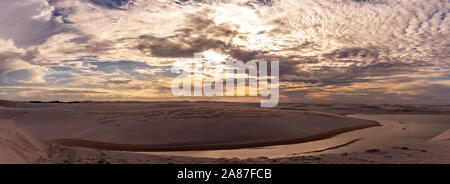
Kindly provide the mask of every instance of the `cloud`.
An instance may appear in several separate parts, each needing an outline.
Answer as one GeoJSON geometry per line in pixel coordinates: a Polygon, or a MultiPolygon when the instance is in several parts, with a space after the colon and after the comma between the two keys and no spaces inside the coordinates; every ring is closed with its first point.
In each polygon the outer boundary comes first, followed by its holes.
{"type": "Polygon", "coordinates": [[[62,27],[58,21],[59,19],[52,14],[55,7],[50,6],[46,0],[2,0],[0,3],[0,28],[0,38],[5,40],[12,39],[17,47],[28,47],[28,46],[41,44],[46,41],[47,38],[61,31],[62,27]]]}
{"type": "Polygon", "coordinates": [[[197,12],[195,15],[190,15],[190,17],[183,28],[176,30],[174,34],[166,37],[158,37],[147,35],[140,36],[140,43],[136,48],[150,55],[158,57],[169,57],[174,58],[193,57],[193,54],[209,50],[217,50],[223,52],[228,50],[233,46],[227,42],[239,34],[233,29],[232,25],[216,25],[214,21],[206,17],[212,12],[208,11],[197,12]]]}
{"type": "Polygon", "coordinates": [[[450,84],[446,83],[450,64],[450,21],[448,14],[450,2],[439,0],[291,0],[188,0],[176,1],[154,0],[52,0],[29,0],[0,2],[0,26],[5,29],[0,30],[0,38],[4,40],[0,46],[0,74],[4,85],[32,85],[50,88],[65,88],[107,90],[109,95],[101,94],[102,98],[123,98],[127,95],[116,95],[123,90],[135,97],[144,98],[146,94],[166,96],[168,83],[174,75],[169,72],[170,64],[178,60],[190,60],[195,52],[213,51],[231,59],[280,61],[280,72],[283,85],[282,94],[291,99],[302,99],[348,101],[395,101],[392,99],[409,99],[409,101],[437,103],[441,99],[447,99],[444,93],[437,95],[439,90],[446,91],[450,84]],[[422,93],[411,94],[406,91],[422,88],[422,93]]]}
{"type": "Polygon", "coordinates": [[[122,6],[129,5],[133,5],[131,4],[130,4],[129,0],[87,0],[92,3],[106,8],[113,9],[121,9],[122,6]]]}
{"type": "Polygon", "coordinates": [[[22,49],[16,48],[12,40],[5,41],[0,39],[0,44],[4,48],[0,48],[0,74],[1,78],[0,83],[1,84],[12,82],[27,83],[40,83],[44,82],[43,77],[47,68],[31,64],[25,60],[30,60],[34,57],[32,52],[26,52],[22,49]]]}

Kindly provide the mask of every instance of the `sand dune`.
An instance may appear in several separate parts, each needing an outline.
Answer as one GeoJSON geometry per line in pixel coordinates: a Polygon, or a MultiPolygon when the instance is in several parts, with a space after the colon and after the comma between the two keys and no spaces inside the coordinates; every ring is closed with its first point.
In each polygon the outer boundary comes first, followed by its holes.
{"type": "Polygon", "coordinates": [[[31,138],[23,132],[14,126],[13,122],[5,120],[0,120],[0,163],[26,163],[35,162],[41,158],[46,156],[46,152],[44,147],[42,143],[31,138]]]}
{"type": "MultiPolygon", "coordinates": [[[[402,112],[413,112],[419,108],[413,106],[410,111],[406,106],[388,106],[384,108],[377,106],[343,105],[282,104],[277,108],[259,108],[258,104],[242,103],[188,102],[104,102],[69,104],[36,104],[25,102],[0,101],[0,128],[0,163],[102,163],[106,160],[111,163],[271,163],[308,163],[309,157],[278,159],[257,158],[244,160],[228,159],[215,159],[146,155],[134,153],[107,151],[108,150],[133,151],[168,151],[235,148],[303,142],[327,138],[343,132],[379,125],[377,122],[344,116],[344,114],[367,112],[377,113],[402,112]]],[[[447,132],[444,137],[419,147],[430,147],[430,150],[438,150],[431,155],[447,154],[448,150],[447,132]]],[[[326,162],[345,163],[352,161],[336,155],[324,155],[316,163],[326,162]]],[[[426,112],[432,114],[449,114],[447,107],[430,106],[421,108],[426,112]]],[[[350,154],[355,158],[364,158],[373,152],[350,154]]],[[[401,157],[402,153],[396,153],[397,149],[385,150],[393,155],[388,156],[401,157]]],[[[422,152],[417,152],[417,159],[422,159],[422,152]]],[[[385,162],[387,157],[376,161],[385,162]]],[[[433,156],[434,162],[439,158],[433,156]]],[[[408,160],[413,163],[418,160],[408,160]]]]}

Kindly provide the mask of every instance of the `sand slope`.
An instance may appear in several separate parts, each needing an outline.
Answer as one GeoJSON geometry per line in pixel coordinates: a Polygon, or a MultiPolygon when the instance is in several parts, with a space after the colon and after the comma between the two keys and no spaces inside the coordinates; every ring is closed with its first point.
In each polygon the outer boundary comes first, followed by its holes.
{"type": "Polygon", "coordinates": [[[446,131],[435,137],[428,142],[431,142],[443,140],[450,140],[450,129],[446,131]]]}
{"type": "Polygon", "coordinates": [[[40,142],[33,139],[28,136],[23,132],[15,127],[13,122],[5,120],[0,120],[0,163],[29,163],[34,162],[38,160],[42,157],[47,156],[43,146],[40,142]]]}

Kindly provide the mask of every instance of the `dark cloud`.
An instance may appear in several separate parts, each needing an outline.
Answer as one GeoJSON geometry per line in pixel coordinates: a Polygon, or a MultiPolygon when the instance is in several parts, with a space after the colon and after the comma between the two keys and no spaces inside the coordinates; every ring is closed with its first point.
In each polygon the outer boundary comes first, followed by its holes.
{"type": "MultiPolygon", "coordinates": [[[[225,24],[217,25],[210,19],[200,16],[193,16],[189,18],[185,28],[178,29],[174,35],[166,37],[158,37],[147,35],[140,36],[140,42],[136,48],[141,51],[150,55],[158,57],[183,58],[193,57],[194,53],[209,50],[214,50],[218,52],[228,54],[232,57],[239,60],[246,61],[254,59],[257,55],[261,54],[261,51],[252,51],[240,46],[235,45],[231,42],[233,38],[239,37],[246,38],[239,35],[236,25],[225,24]]],[[[207,14],[207,12],[203,12],[203,14],[207,14]]]]}
{"type": "Polygon", "coordinates": [[[28,50],[23,54],[22,54],[20,58],[25,61],[33,62],[37,57],[39,55],[39,51],[36,49],[31,49],[33,50],[28,50]]]}
{"type": "Polygon", "coordinates": [[[90,2],[94,4],[105,8],[112,9],[122,9],[123,6],[130,2],[133,2],[130,0],[87,0],[90,2]]]}
{"type": "Polygon", "coordinates": [[[109,80],[105,83],[120,84],[127,84],[131,82],[133,80],[130,79],[126,79],[128,80],[109,80]]]}
{"type": "Polygon", "coordinates": [[[78,44],[82,44],[87,43],[90,39],[91,41],[91,37],[89,36],[79,36],[81,37],[77,37],[69,40],[69,42],[70,42],[78,44]]]}
{"type": "Polygon", "coordinates": [[[272,5],[273,1],[274,0],[255,0],[258,2],[264,5],[272,5]]]}
{"type": "MultiPolygon", "coordinates": [[[[349,85],[354,83],[376,81],[376,79],[368,79],[375,77],[381,77],[380,80],[384,80],[392,76],[402,74],[415,73],[419,71],[420,69],[433,66],[432,64],[417,60],[408,61],[406,62],[399,59],[391,58],[379,58],[379,49],[375,48],[349,48],[347,49],[339,49],[323,55],[326,61],[333,63],[339,62],[342,63],[347,63],[350,65],[344,66],[323,65],[317,66],[313,69],[303,69],[301,64],[319,62],[318,57],[306,57],[295,60],[290,59],[290,62],[280,62],[280,69],[281,79],[285,81],[311,83],[320,83],[321,86],[332,85],[349,85]]],[[[413,79],[405,77],[406,78],[397,78],[396,81],[400,83],[401,82],[411,81],[413,79]]]]}
{"type": "Polygon", "coordinates": [[[71,89],[60,89],[58,90],[48,90],[49,93],[53,93],[66,94],[72,93],[79,94],[77,93],[82,94],[87,94],[91,93],[95,94],[102,93],[106,93],[104,92],[103,92],[95,90],[87,90],[79,89],[81,90],[71,89]]]}
{"type": "MultiPolygon", "coordinates": [[[[65,8],[59,7],[55,7],[55,9],[53,11],[53,16],[56,17],[60,17],[64,24],[72,24],[74,23],[68,20],[69,15],[74,13],[74,9],[71,7],[63,7],[65,8]]],[[[50,0],[48,1],[50,5],[54,5],[57,1],[58,0],[50,0]]]]}
{"type": "Polygon", "coordinates": [[[226,43],[220,40],[204,38],[190,38],[176,39],[172,41],[174,39],[166,38],[159,38],[151,36],[140,36],[141,42],[137,47],[137,49],[143,52],[153,56],[159,57],[182,58],[193,57],[194,53],[199,52],[205,51],[211,49],[218,49],[226,47],[226,43]]]}
{"type": "Polygon", "coordinates": [[[67,28],[56,20],[57,16],[51,14],[53,7],[45,3],[45,1],[32,1],[32,2],[20,0],[2,0],[0,3],[0,39],[12,39],[17,47],[27,47],[44,43],[49,37],[67,30],[67,28]]]}

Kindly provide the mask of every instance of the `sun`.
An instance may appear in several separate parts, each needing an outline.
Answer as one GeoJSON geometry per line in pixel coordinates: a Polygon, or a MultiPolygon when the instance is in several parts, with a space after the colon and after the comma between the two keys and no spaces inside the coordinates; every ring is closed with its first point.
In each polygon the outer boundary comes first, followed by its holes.
{"type": "Polygon", "coordinates": [[[217,52],[212,50],[209,50],[207,51],[202,52],[202,56],[205,57],[203,58],[209,61],[219,62],[223,62],[227,60],[226,59],[230,56],[228,55],[221,54],[217,52]]]}

